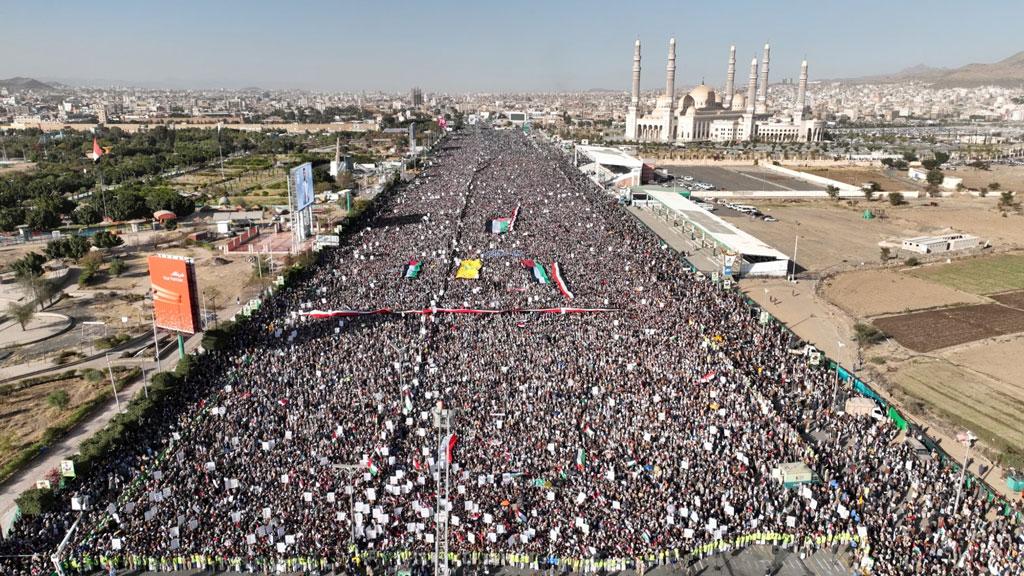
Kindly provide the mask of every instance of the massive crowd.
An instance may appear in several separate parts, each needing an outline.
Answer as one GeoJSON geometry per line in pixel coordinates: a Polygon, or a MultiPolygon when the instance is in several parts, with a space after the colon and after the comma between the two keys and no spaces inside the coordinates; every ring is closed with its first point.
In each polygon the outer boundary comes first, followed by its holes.
{"type": "MultiPolygon", "coordinates": [[[[225,349],[207,352],[144,429],[126,431],[124,443],[101,465],[62,489],[61,498],[89,495],[92,504],[61,558],[70,570],[105,564],[167,570],[218,561],[244,570],[291,569],[320,570],[371,552],[397,563],[432,553],[438,496],[448,522],[450,551],[464,560],[558,561],[576,567],[581,559],[636,558],[668,562],[721,541],[778,538],[803,549],[853,542],[852,561],[879,574],[1021,574],[1024,543],[1018,505],[994,504],[978,488],[965,490],[960,510],[953,509],[960,474],[934,457],[914,453],[891,422],[843,414],[834,373],[791,351],[791,335],[773,323],[763,323],[739,295],[695,275],[647,230],[574,169],[555,148],[519,132],[469,128],[448,135],[417,178],[380,198],[377,213],[309,273],[267,300],[225,349]],[[505,311],[501,314],[395,314],[319,319],[303,315],[310,310],[420,310],[431,307],[505,311]],[[819,482],[786,488],[771,473],[787,462],[805,462],[819,482]],[[525,259],[560,268],[573,297],[533,276],[525,259]],[[455,279],[459,262],[477,258],[484,264],[476,280],[455,279]],[[521,310],[560,307],[611,309],[603,312],[548,314],[521,310]],[[495,235],[486,223],[517,213],[512,230],[495,235]],[[422,263],[418,277],[405,277],[409,261],[422,263]]],[[[21,519],[4,553],[51,553],[77,515],[66,507],[58,512],[21,519]]],[[[5,573],[26,573],[45,564],[44,558],[3,561],[5,573]]]]}

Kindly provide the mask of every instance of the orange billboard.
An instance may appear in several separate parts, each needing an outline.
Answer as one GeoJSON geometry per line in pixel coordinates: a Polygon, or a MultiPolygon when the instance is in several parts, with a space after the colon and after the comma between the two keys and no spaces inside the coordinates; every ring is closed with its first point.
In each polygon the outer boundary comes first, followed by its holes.
{"type": "Polygon", "coordinates": [[[157,254],[148,256],[148,262],[153,293],[155,321],[158,327],[192,335],[201,329],[194,264],[192,259],[178,256],[157,254]]]}

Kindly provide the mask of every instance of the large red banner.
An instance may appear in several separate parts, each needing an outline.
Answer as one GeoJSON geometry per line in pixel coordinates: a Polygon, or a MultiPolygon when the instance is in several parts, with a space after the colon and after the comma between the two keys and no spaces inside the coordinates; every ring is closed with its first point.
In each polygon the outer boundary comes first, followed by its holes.
{"type": "Polygon", "coordinates": [[[149,255],[148,262],[154,300],[155,322],[158,327],[188,334],[193,334],[201,329],[200,323],[195,272],[193,261],[188,258],[165,255],[149,255]]]}

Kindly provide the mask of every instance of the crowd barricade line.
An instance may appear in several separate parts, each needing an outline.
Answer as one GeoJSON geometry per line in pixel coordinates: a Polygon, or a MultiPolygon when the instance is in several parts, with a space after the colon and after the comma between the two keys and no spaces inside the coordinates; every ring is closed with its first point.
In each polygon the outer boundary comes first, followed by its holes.
{"type": "MultiPolygon", "coordinates": [[[[344,557],[309,556],[231,557],[202,554],[150,555],[131,554],[119,555],[86,555],[68,558],[63,561],[62,568],[70,573],[90,573],[97,570],[122,569],[164,572],[191,570],[280,571],[343,570],[350,566],[380,563],[395,565],[433,563],[435,556],[433,552],[415,553],[407,550],[387,551],[353,551],[344,557]]],[[[638,564],[650,567],[686,562],[754,545],[767,545],[790,548],[795,545],[800,537],[789,533],[769,531],[752,533],[711,541],[688,551],[665,549],[639,556],[598,558],[563,557],[539,553],[500,552],[485,552],[449,553],[446,558],[450,564],[499,566],[526,569],[546,569],[550,567],[567,567],[573,572],[619,571],[636,568],[638,564]]],[[[834,545],[860,544],[862,540],[855,534],[844,532],[804,537],[797,545],[816,548],[834,545]]]]}

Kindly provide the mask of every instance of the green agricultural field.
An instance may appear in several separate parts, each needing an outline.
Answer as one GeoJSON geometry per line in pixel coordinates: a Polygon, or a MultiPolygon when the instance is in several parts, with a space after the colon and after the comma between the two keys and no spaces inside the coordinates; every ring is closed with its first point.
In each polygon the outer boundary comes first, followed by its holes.
{"type": "Polygon", "coordinates": [[[948,286],[961,291],[977,294],[989,294],[1024,289],[1024,254],[1006,254],[995,256],[968,259],[947,264],[924,266],[912,269],[909,273],[919,278],[948,286]]]}

